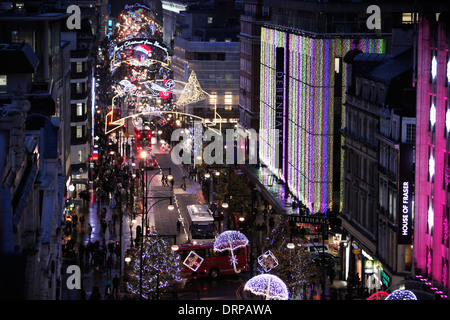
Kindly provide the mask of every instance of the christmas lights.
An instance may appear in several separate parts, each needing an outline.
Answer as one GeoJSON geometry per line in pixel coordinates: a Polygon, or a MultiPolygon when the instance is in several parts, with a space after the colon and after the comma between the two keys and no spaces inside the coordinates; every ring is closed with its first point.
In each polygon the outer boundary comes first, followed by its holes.
{"type": "Polygon", "coordinates": [[[185,86],[184,89],[179,97],[176,102],[176,106],[181,106],[191,104],[200,101],[204,100],[206,98],[204,92],[201,87],[194,71],[192,71],[189,77],[188,81],[185,86]]]}
{"type": "Polygon", "coordinates": [[[257,258],[258,262],[263,268],[265,272],[269,272],[270,271],[274,268],[278,266],[278,261],[271,251],[269,250],[257,258]]]}
{"type": "Polygon", "coordinates": [[[415,294],[412,291],[408,290],[394,290],[390,295],[385,298],[385,300],[417,300],[417,298],[415,294]]]}
{"type": "Polygon", "coordinates": [[[274,275],[268,274],[262,274],[254,277],[248,280],[245,285],[244,288],[245,291],[249,291],[256,295],[260,295],[265,296],[266,299],[271,300],[288,300],[289,296],[288,290],[286,285],[281,279],[274,275]]]}
{"type": "MultiPolygon", "coordinates": [[[[355,46],[363,52],[383,53],[385,48],[384,40],[376,38],[357,39],[341,37],[321,37],[292,31],[288,32],[264,26],[261,30],[261,64],[260,73],[261,77],[260,106],[260,157],[264,164],[282,180],[286,182],[290,189],[311,211],[324,213],[332,207],[333,166],[335,161],[333,157],[334,144],[336,95],[342,98],[340,105],[344,108],[343,102],[346,88],[346,69],[339,67],[345,54],[355,46]],[[276,48],[284,48],[284,63],[284,77],[277,77],[277,55],[281,52],[276,48]],[[282,88],[284,100],[279,102],[276,94],[280,89],[276,81],[284,81],[282,88]],[[336,93],[335,80],[336,76],[340,77],[342,92],[336,93]],[[277,126],[283,127],[283,133],[279,137],[273,129],[277,126]],[[285,141],[287,148],[277,149],[279,140],[285,141]],[[275,166],[279,158],[283,160],[281,166],[275,166]],[[276,152],[281,152],[280,158],[276,152]],[[284,111],[280,114],[279,109],[284,111]],[[283,104],[281,109],[279,103],[283,104]]],[[[341,166],[344,161],[341,155],[341,166]]],[[[341,114],[346,114],[343,109],[341,114]]]]}
{"type": "Polygon", "coordinates": [[[382,291],[378,291],[370,296],[367,300],[384,300],[390,295],[386,292],[382,291]]]}
{"type": "Polygon", "coordinates": [[[234,250],[241,247],[245,247],[248,243],[247,237],[243,234],[237,231],[233,230],[229,230],[220,234],[216,239],[214,243],[214,251],[220,251],[218,252],[226,251],[230,251],[231,254],[230,261],[233,266],[236,273],[241,272],[236,267],[237,263],[237,259],[234,255],[234,250]]]}
{"type": "Polygon", "coordinates": [[[193,251],[191,251],[184,261],[183,264],[195,272],[195,270],[196,272],[204,260],[202,257],[195,252],[193,251]]]}
{"type": "MultiPolygon", "coordinates": [[[[144,240],[142,255],[142,290],[144,298],[148,298],[148,294],[157,290],[168,287],[171,283],[181,281],[180,275],[181,269],[178,255],[172,250],[170,245],[162,238],[156,235],[152,235],[144,240]]],[[[132,259],[130,263],[130,267],[128,274],[129,280],[127,284],[130,291],[135,294],[139,294],[140,290],[141,262],[141,251],[139,247],[132,259]]]]}

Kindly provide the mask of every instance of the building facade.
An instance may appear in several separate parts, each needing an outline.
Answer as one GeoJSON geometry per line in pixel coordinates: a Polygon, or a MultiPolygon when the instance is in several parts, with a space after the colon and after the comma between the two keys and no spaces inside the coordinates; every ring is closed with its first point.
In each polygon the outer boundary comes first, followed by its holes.
{"type": "Polygon", "coordinates": [[[296,198],[306,206],[310,212],[340,211],[340,184],[339,177],[342,160],[340,140],[335,134],[340,129],[343,119],[343,101],[346,88],[346,73],[342,60],[345,54],[355,46],[365,53],[383,53],[385,49],[385,40],[377,36],[369,35],[357,38],[347,35],[336,37],[325,34],[315,34],[272,26],[264,26],[261,31],[261,78],[259,142],[259,156],[262,162],[287,185],[296,198]]]}
{"type": "Polygon", "coordinates": [[[413,155],[415,124],[415,91],[412,85],[413,53],[411,28],[410,32],[403,30],[399,31],[401,38],[410,39],[409,48],[394,55],[388,54],[367,54],[352,49],[344,58],[349,78],[345,104],[346,108],[345,125],[342,131],[344,138],[344,190],[344,206],[341,214],[342,226],[346,231],[344,238],[346,246],[342,253],[344,279],[358,273],[361,277],[364,287],[371,292],[384,289],[404,278],[412,269],[412,230],[414,183],[413,174],[414,170],[413,155]]]}
{"type": "Polygon", "coordinates": [[[416,69],[417,101],[416,154],[416,166],[415,177],[416,183],[415,198],[414,237],[414,256],[415,272],[424,278],[448,288],[449,284],[449,230],[448,226],[450,210],[449,196],[450,170],[449,138],[450,122],[450,106],[448,98],[450,93],[450,38],[448,13],[439,15],[431,13],[420,16],[417,39],[417,62],[416,69]]]}
{"type": "Polygon", "coordinates": [[[201,87],[207,94],[207,98],[202,101],[184,106],[184,112],[193,114],[212,121],[215,119],[222,122],[222,127],[233,127],[238,122],[239,114],[238,108],[239,98],[239,65],[240,45],[237,37],[239,33],[239,11],[235,10],[235,1],[215,1],[211,4],[195,5],[187,5],[186,10],[178,13],[176,26],[184,26],[175,30],[174,45],[172,64],[173,78],[177,81],[187,82],[192,71],[194,71],[201,87]]]}
{"type": "Polygon", "coordinates": [[[58,117],[50,117],[36,113],[30,113],[32,105],[26,96],[32,88],[32,74],[37,70],[38,58],[27,44],[2,44],[0,50],[1,63],[0,68],[0,76],[6,78],[6,87],[0,95],[1,104],[0,131],[0,202],[1,248],[0,252],[1,276],[1,297],[7,299],[18,299],[49,300],[58,298],[61,261],[61,222],[63,209],[64,185],[64,168],[60,159],[58,146],[60,121],[58,117]],[[18,64],[11,69],[13,62],[18,64]]]}
{"type": "Polygon", "coordinates": [[[243,10],[240,18],[241,26],[239,37],[240,41],[240,82],[239,105],[239,120],[238,129],[245,131],[251,129],[259,129],[259,112],[260,90],[260,83],[259,79],[260,69],[261,27],[265,21],[270,19],[269,7],[263,5],[263,0],[256,0],[254,1],[245,1],[243,10]]]}

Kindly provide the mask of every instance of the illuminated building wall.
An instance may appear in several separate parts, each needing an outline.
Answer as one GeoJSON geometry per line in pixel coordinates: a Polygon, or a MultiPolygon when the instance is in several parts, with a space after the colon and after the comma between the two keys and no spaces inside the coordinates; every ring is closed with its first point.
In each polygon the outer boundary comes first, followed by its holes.
{"type": "MultiPolygon", "coordinates": [[[[281,179],[286,183],[293,194],[313,212],[324,212],[340,204],[333,195],[333,170],[341,170],[342,161],[334,161],[334,134],[335,130],[336,112],[344,114],[342,97],[344,97],[346,76],[345,69],[341,67],[343,55],[353,48],[355,43],[362,52],[385,53],[385,40],[377,38],[356,38],[342,36],[338,38],[324,34],[320,35],[288,31],[270,27],[263,27],[261,34],[261,72],[260,117],[260,159],[266,165],[281,179]],[[339,78],[339,86],[335,85],[336,73],[339,78]],[[284,68],[280,69],[279,64],[284,58],[284,68]],[[281,129],[279,132],[270,129],[281,129]],[[282,52],[276,48],[284,48],[282,52]]],[[[341,128],[344,124],[343,119],[337,127],[341,128]]]]}
{"type": "Polygon", "coordinates": [[[414,260],[417,274],[421,274],[425,278],[434,280],[449,288],[449,231],[448,227],[450,211],[450,106],[448,99],[450,92],[450,35],[448,31],[448,23],[441,21],[436,22],[434,15],[429,18],[420,18],[418,30],[417,85],[417,116],[416,139],[415,201],[414,224],[414,260]]]}

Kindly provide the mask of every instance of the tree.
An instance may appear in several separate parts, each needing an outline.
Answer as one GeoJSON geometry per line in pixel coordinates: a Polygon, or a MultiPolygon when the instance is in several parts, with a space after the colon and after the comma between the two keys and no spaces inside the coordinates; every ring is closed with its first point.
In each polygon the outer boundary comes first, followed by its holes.
{"type": "MultiPolygon", "coordinates": [[[[270,250],[278,261],[278,265],[269,271],[269,273],[276,275],[287,285],[292,297],[294,296],[300,288],[305,288],[315,283],[320,274],[320,270],[311,258],[309,253],[303,249],[306,244],[306,240],[299,237],[290,237],[291,233],[289,229],[289,223],[285,216],[279,215],[273,230],[269,233],[266,244],[263,248],[263,252],[270,250]],[[293,243],[296,248],[290,249],[287,247],[287,243],[293,243]]],[[[258,267],[258,270],[263,273],[262,267],[258,267]]]]}
{"type": "MultiPolygon", "coordinates": [[[[171,249],[170,245],[161,237],[156,235],[152,235],[144,239],[143,250],[143,269],[142,294],[144,298],[148,298],[149,294],[158,292],[162,289],[169,287],[173,283],[181,281],[181,269],[178,255],[171,249]]],[[[140,294],[140,265],[141,249],[139,247],[130,263],[128,275],[128,287],[131,292],[135,294],[140,294]]]]}

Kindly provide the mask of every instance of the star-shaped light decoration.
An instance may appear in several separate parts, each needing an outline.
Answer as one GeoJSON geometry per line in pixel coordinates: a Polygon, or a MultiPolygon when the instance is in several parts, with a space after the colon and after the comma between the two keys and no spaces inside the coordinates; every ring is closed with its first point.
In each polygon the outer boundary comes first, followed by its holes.
{"type": "Polygon", "coordinates": [[[191,104],[200,101],[204,100],[206,98],[204,93],[199,83],[195,73],[196,72],[192,71],[183,91],[179,97],[176,102],[176,105],[179,106],[191,104]]]}

